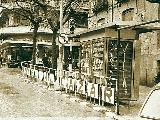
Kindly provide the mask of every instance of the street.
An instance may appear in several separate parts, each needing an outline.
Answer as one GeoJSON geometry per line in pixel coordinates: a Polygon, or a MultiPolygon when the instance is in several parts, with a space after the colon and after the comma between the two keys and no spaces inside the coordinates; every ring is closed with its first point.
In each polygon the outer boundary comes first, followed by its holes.
{"type": "Polygon", "coordinates": [[[80,103],[71,101],[67,96],[63,95],[57,93],[52,90],[48,90],[45,85],[34,82],[35,83],[30,82],[21,76],[21,71],[18,69],[10,68],[10,69],[3,67],[5,68],[0,68],[0,107],[1,105],[0,112],[0,117],[50,117],[75,118],[85,118],[92,117],[101,119],[105,118],[105,114],[101,112],[95,111],[90,107],[89,106],[81,105],[80,103]]]}

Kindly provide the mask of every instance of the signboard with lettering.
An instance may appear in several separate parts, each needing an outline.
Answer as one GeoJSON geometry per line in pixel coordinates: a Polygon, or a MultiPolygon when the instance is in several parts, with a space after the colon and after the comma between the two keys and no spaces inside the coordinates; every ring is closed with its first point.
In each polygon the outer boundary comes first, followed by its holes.
{"type": "Polygon", "coordinates": [[[28,71],[27,67],[23,67],[23,69],[24,73],[23,71],[24,75],[27,75],[27,69],[28,71]]]}
{"type": "Polygon", "coordinates": [[[88,81],[87,87],[87,91],[89,97],[90,95],[90,97],[98,99],[98,84],[90,83],[88,81]]]}
{"type": "Polygon", "coordinates": [[[113,104],[114,104],[115,98],[114,93],[115,95],[114,88],[109,88],[105,86],[102,86],[102,100],[108,103],[113,104]]]}
{"type": "Polygon", "coordinates": [[[76,91],[81,94],[85,94],[85,81],[77,80],[76,83],[77,88],[76,91]]]}
{"type": "Polygon", "coordinates": [[[31,72],[31,69],[29,67],[27,70],[27,76],[30,76],[31,72]]]}
{"type": "Polygon", "coordinates": [[[111,86],[112,88],[116,88],[117,79],[119,79],[119,97],[121,100],[126,99],[128,99],[128,101],[131,97],[131,92],[132,74],[132,70],[133,52],[133,41],[128,41],[122,40],[120,41],[120,45],[119,52],[117,52],[117,40],[109,40],[108,45],[108,64],[107,77],[110,78],[108,82],[108,86],[111,86]],[[117,59],[119,55],[119,62],[117,59]],[[118,66],[117,65],[117,62],[119,63],[119,66],[118,66]],[[119,67],[119,72],[118,70],[117,66],[118,67],[119,67]],[[118,77],[117,75],[119,74],[119,78],[116,77],[118,77]],[[117,54],[118,53],[120,54],[117,54]]]}
{"type": "Polygon", "coordinates": [[[68,80],[68,87],[66,87],[70,90],[74,91],[75,80],[69,77],[68,80]]]}
{"type": "Polygon", "coordinates": [[[50,73],[48,79],[48,81],[52,84],[54,84],[55,79],[54,74],[50,73]]]}
{"type": "Polygon", "coordinates": [[[36,70],[32,69],[31,70],[31,76],[34,77],[34,71],[36,70]]]}
{"type": "Polygon", "coordinates": [[[39,79],[38,78],[38,70],[35,70],[35,78],[39,79]]]}
{"type": "Polygon", "coordinates": [[[39,79],[42,80],[43,80],[43,72],[41,71],[39,71],[39,79]]]}
{"type": "Polygon", "coordinates": [[[47,81],[48,77],[47,73],[48,74],[47,72],[43,72],[43,77],[44,75],[43,79],[44,77],[44,81],[47,81]]]}

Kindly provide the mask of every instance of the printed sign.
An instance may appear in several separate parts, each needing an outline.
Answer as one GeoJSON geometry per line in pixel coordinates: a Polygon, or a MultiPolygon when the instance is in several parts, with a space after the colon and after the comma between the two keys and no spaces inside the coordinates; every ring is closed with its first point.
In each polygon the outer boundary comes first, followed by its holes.
{"type": "Polygon", "coordinates": [[[31,69],[31,76],[34,77],[34,69],[31,69]]]}
{"type": "Polygon", "coordinates": [[[107,77],[112,79],[109,80],[111,81],[107,83],[113,88],[116,88],[117,83],[115,79],[117,79],[118,75],[117,73],[118,71],[120,75],[119,78],[119,97],[121,100],[126,99],[130,99],[131,97],[131,86],[133,74],[132,75],[133,67],[132,65],[133,61],[133,41],[120,41],[119,56],[119,66],[117,66],[117,56],[118,58],[117,51],[117,40],[111,40],[109,41],[108,50],[108,61],[109,59],[108,65],[107,72],[108,70],[107,77]],[[116,67],[118,67],[122,70],[116,71],[119,69],[116,67]]]}
{"type": "Polygon", "coordinates": [[[49,74],[49,80],[48,80],[52,85],[54,83],[55,79],[54,74],[49,74]]]}
{"type": "Polygon", "coordinates": [[[102,100],[108,103],[114,104],[115,99],[114,96],[114,88],[109,88],[105,86],[102,86],[102,100]]]}
{"type": "Polygon", "coordinates": [[[90,83],[88,82],[87,88],[88,96],[90,96],[90,97],[98,99],[98,84],[90,83]]]}
{"type": "Polygon", "coordinates": [[[39,79],[38,78],[38,70],[35,70],[35,78],[39,79]]]}
{"type": "Polygon", "coordinates": [[[62,84],[65,89],[68,89],[68,78],[66,76],[63,80],[62,78],[62,84]]]}
{"type": "Polygon", "coordinates": [[[77,88],[76,91],[81,94],[85,94],[85,81],[77,80],[76,83],[77,88]]]}
{"type": "Polygon", "coordinates": [[[42,80],[43,80],[43,72],[41,71],[39,71],[39,79],[42,80]]]}
{"type": "Polygon", "coordinates": [[[24,75],[27,75],[27,67],[23,67],[23,71],[24,75]]]}
{"type": "Polygon", "coordinates": [[[75,79],[69,78],[68,79],[68,89],[74,91],[75,79]]]}
{"type": "Polygon", "coordinates": [[[31,73],[30,72],[31,69],[29,67],[27,70],[27,74],[29,77],[31,73]]]}
{"type": "Polygon", "coordinates": [[[48,80],[48,74],[47,76],[48,73],[47,72],[43,72],[43,76],[45,82],[46,81],[48,80]]]}

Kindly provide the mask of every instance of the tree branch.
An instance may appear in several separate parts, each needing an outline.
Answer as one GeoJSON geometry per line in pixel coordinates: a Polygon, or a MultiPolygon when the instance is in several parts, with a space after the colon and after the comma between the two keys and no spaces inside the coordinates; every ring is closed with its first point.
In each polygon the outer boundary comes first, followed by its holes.
{"type": "Polygon", "coordinates": [[[77,0],[68,0],[67,4],[64,8],[63,11],[63,16],[66,16],[67,14],[67,9],[71,6],[72,2],[75,2],[77,0]]]}
{"type": "MultiPolygon", "coordinates": [[[[19,12],[18,13],[22,15],[24,16],[22,17],[24,17],[30,20],[30,21],[34,21],[34,19],[33,12],[29,11],[31,10],[25,9],[26,8],[20,5],[18,0],[17,0],[15,1],[18,7],[20,7],[21,11],[19,12]],[[23,14],[21,14],[22,11],[23,14]],[[29,15],[30,16],[27,15],[28,13],[29,15]],[[27,13],[27,14],[26,15],[26,13],[27,13]]],[[[17,12],[17,11],[16,10],[16,12],[17,12]]]]}

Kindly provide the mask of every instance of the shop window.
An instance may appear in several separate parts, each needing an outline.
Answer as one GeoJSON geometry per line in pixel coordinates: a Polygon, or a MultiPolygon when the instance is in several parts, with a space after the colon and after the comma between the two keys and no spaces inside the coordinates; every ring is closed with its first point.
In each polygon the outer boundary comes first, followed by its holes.
{"type": "Polygon", "coordinates": [[[133,21],[134,9],[135,8],[130,8],[122,12],[122,21],[133,21]]]}
{"type": "Polygon", "coordinates": [[[72,64],[72,68],[73,70],[78,69],[78,64],[79,60],[78,62],[79,58],[79,46],[72,46],[72,53],[70,50],[70,46],[65,46],[64,49],[64,66],[63,66],[65,70],[69,70],[69,64],[72,64]]]}

